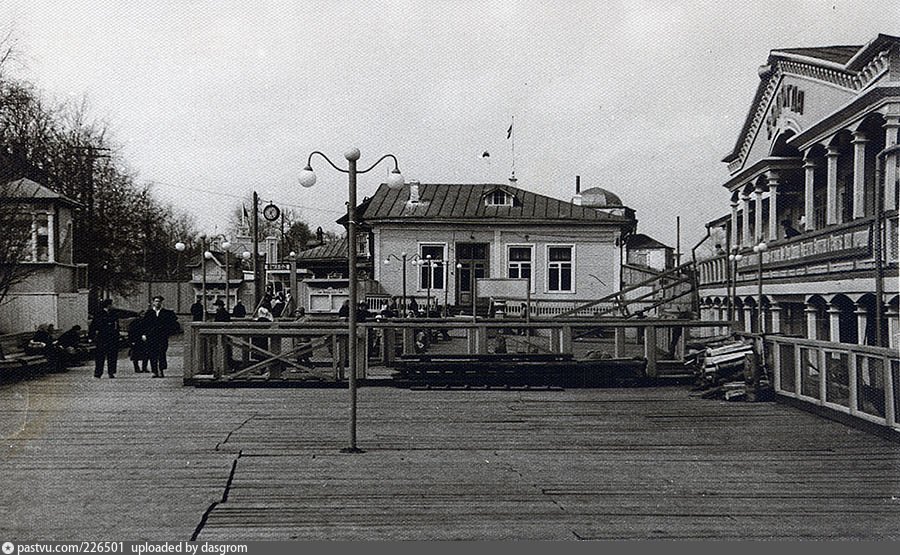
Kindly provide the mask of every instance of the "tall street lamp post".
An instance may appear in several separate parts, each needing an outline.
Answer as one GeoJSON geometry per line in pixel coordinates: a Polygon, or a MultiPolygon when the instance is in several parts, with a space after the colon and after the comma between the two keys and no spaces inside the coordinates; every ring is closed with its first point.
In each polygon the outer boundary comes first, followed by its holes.
{"type": "MultiPolygon", "coordinates": [[[[297,253],[291,250],[288,256],[290,264],[290,279],[289,277],[291,299],[293,304],[292,311],[296,311],[299,305],[297,286],[297,253]]],[[[293,313],[289,315],[293,317],[293,313]]]]}
{"type": "Polygon", "coordinates": [[[734,252],[728,255],[730,274],[728,282],[729,295],[728,306],[728,317],[734,332],[735,308],[737,275],[737,270],[738,262],[744,257],[738,251],[738,247],[733,247],[734,252]]]}
{"type": "Polygon", "coordinates": [[[359,148],[351,148],[343,154],[348,163],[347,169],[339,168],[326,155],[319,151],[314,151],[309,155],[306,167],[301,171],[298,181],[304,187],[312,187],[316,181],[316,176],[310,163],[314,155],[318,155],[339,172],[348,174],[348,203],[347,208],[348,262],[350,310],[348,312],[348,339],[350,409],[350,445],[341,451],[355,453],[362,452],[357,446],[356,430],[357,404],[357,301],[357,239],[356,235],[357,175],[369,172],[382,161],[388,158],[393,159],[394,167],[387,180],[387,185],[392,188],[401,188],[404,184],[404,180],[399,170],[396,158],[393,154],[386,154],[365,170],[357,170],[357,162],[360,156],[359,148]]]}
{"type": "MultiPolygon", "coordinates": [[[[225,264],[224,268],[225,280],[225,309],[230,311],[230,252],[231,244],[223,234],[219,234],[217,238],[222,240],[220,246],[224,252],[225,256],[225,264]]],[[[211,252],[209,256],[212,256],[211,252]]]]}
{"type": "Polygon", "coordinates": [[[430,317],[431,307],[431,292],[433,275],[434,275],[433,269],[435,265],[434,261],[431,259],[431,255],[427,255],[425,260],[420,260],[420,265],[428,268],[427,279],[427,287],[426,306],[425,313],[426,317],[430,317]]]}
{"type": "MultiPolygon", "coordinates": [[[[207,290],[206,269],[206,260],[212,258],[212,253],[206,249],[206,238],[205,234],[200,236],[201,255],[200,259],[201,271],[201,287],[203,311],[203,321],[206,321],[206,294],[207,290]]],[[[180,241],[175,243],[175,249],[180,252],[183,252],[186,248],[186,244],[180,241]]]]}
{"type": "Polygon", "coordinates": [[[765,321],[762,304],[763,293],[762,274],[762,265],[763,253],[768,249],[766,241],[761,241],[753,247],[753,251],[757,254],[757,281],[758,289],[757,294],[758,326],[758,330],[760,334],[765,334],[765,321]]]}
{"type": "MultiPolygon", "coordinates": [[[[245,264],[249,263],[252,256],[252,253],[248,251],[243,251],[241,254],[241,258],[242,258],[245,264]]],[[[244,266],[242,266],[242,276],[241,276],[243,279],[243,270],[244,266]]],[[[255,267],[254,265],[253,270],[255,273],[255,267]]],[[[256,294],[255,289],[254,288],[254,294],[255,295],[256,294]]],[[[240,289],[238,295],[239,297],[240,295],[240,289]]],[[[255,280],[254,282],[254,287],[255,288],[255,280]]]]}

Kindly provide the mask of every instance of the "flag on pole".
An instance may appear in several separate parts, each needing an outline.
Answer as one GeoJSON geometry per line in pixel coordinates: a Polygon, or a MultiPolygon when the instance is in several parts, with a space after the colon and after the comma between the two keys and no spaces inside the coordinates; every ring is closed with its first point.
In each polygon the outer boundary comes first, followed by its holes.
{"type": "Polygon", "coordinates": [[[512,122],[508,129],[507,134],[507,139],[510,139],[511,137],[513,126],[512,122]]]}
{"type": "Polygon", "coordinates": [[[241,227],[246,229],[247,225],[247,221],[249,218],[249,214],[245,206],[242,202],[241,227]]]}

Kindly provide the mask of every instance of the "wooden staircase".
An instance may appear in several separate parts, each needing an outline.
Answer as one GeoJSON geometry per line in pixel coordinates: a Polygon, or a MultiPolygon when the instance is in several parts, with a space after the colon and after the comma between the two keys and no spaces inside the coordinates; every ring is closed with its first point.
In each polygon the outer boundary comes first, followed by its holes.
{"type": "MultiPolygon", "coordinates": [[[[697,313],[698,306],[696,272],[692,261],[675,268],[655,274],[639,282],[626,287],[617,292],[573,308],[553,317],[562,318],[584,315],[588,310],[593,317],[640,318],[652,315],[659,317],[671,317],[682,316],[686,313],[697,313]]],[[[644,272],[653,274],[652,270],[644,272]]]]}

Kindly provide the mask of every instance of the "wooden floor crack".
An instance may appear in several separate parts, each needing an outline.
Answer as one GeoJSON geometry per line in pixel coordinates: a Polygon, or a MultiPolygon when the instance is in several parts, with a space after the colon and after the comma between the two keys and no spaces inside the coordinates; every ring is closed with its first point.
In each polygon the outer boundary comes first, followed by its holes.
{"type": "Polygon", "coordinates": [[[233,434],[238,431],[258,415],[254,414],[246,419],[238,425],[235,428],[228,432],[224,441],[218,443],[215,448],[216,451],[219,451],[224,444],[228,443],[233,434]]]}
{"type": "Polygon", "coordinates": [[[236,471],[238,461],[242,455],[242,451],[239,451],[233,460],[232,465],[222,496],[221,500],[212,502],[203,513],[200,520],[191,537],[191,541],[196,541],[203,528],[204,528],[212,511],[218,506],[218,504],[227,502],[230,491],[236,471]]]}

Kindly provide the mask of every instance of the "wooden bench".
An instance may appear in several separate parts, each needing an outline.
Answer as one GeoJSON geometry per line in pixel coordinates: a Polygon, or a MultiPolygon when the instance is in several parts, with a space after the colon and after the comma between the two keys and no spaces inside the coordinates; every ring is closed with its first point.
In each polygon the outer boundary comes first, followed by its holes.
{"type": "Polygon", "coordinates": [[[395,363],[395,381],[401,384],[414,384],[493,385],[548,385],[561,383],[565,374],[574,371],[576,364],[571,354],[536,354],[510,353],[508,354],[434,354],[402,355],[395,363]]]}
{"type": "Polygon", "coordinates": [[[46,356],[38,354],[27,354],[25,347],[34,333],[28,332],[21,332],[17,333],[0,335],[0,371],[41,369],[45,369],[49,366],[50,362],[46,356]]]}

